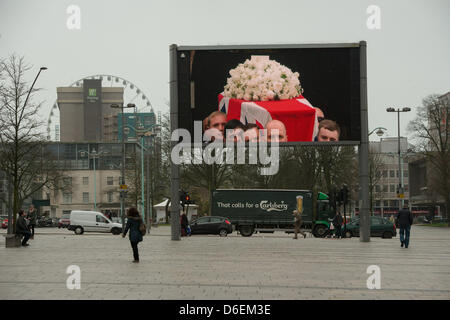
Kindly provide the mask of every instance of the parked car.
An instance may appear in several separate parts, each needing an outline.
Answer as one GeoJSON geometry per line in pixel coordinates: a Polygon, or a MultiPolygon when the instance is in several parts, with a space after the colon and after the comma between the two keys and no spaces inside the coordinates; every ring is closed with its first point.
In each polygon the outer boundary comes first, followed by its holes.
{"type": "Polygon", "coordinates": [[[45,217],[47,216],[42,216],[37,219],[37,223],[36,226],[39,227],[56,227],[57,225],[57,220],[56,222],[55,218],[45,217]]]}
{"type": "Polygon", "coordinates": [[[70,213],[68,214],[63,214],[61,218],[59,219],[58,224],[58,228],[67,228],[70,224],[70,213]]]}
{"type": "Polygon", "coordinates": [[[204,216],[206,217],[201,217],[195,220],[191,221],[190,225],[191,231],[191,235],[198,234],[214,234],[222,236],[227,236],[227,234],[232,233],[233,229],[230,221],[228,218],[217,216],[204,216]]]}
{"type": "MultiPolygon", "coordinates": [[[[395,224],[384,218],[378,217],[373,217],[372,215],[370,223],[370,236],[373,237],[391,238],[396,236],[396,228],[395,224]]],[[[359,216],[358,218],[354,218],[351,222],[346,224],[346,230],[344,235],[348,238],[353,236],[358,237],[359,235],[360,221],[359,216]]]]}
{"type": "Polygon", "coordinates": [[[101,232],[108,233],[110,232],[116,235],[122,233],[122,225],[118,223],[113,222],[100,212],[90,211],[71,211],[70,216],[70,223],[67,229],[76,232],[74,233],[80,235],[86,232],[101,232]]]}
{"type": "Polygon", "coordinates": [[[0,222],[2,230],[3,229],[7,229],[8,227],[8,218],[2,218],[4,217],[0,218],[0,222]]]}

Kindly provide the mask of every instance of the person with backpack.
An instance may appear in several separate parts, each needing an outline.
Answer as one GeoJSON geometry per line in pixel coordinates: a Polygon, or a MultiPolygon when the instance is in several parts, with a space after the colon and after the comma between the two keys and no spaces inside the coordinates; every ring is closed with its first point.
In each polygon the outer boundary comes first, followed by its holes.
{"type": "Polygon", "coordinates": [[[127,223],[124,231],[123,232],[122,237],[124,238],[129,230],[130,231],[129,236],[130,243],[133,251],[134,263],[139,263],[139,258],[138,243],[143,241],[143,236],[146,231],[145,223],[144,225],[142,218],[139,213],[137,209],[133,207],[128,210],[127,219],[127,223]]]}

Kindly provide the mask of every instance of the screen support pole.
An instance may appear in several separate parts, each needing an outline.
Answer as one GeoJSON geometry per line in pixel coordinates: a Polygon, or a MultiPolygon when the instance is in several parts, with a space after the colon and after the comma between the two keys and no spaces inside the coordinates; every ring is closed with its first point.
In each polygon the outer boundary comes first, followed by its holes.
{"type": "Polygon", "coordinates": [[[369,145],[368,136],[368,112],[367,89],[367,43],[364,41],[360,41],[360,87],[361,109],[361,142],[359,146],[359,186],[360,190],[359,194],[360,198],[360,208],[359,212],[360,218],[360,242],[370,242],[370,226],[369,203],[369,178],[368,149],[369,145]]]}
{"type": "MultiPolygon", "coordinates": [[[[171,161],[171,204],[170,208],[171,222],[171,240],[180,240],[180,222],[179,183],[179,166],[171,161]]],[[[171,132],[178,129],[178,83],[177,60],[177,45],[173,43],[170,47],[170,110],[171,132]]],[[[171,151],[174,147],[178,141],[171,141],[171,151]]]]}

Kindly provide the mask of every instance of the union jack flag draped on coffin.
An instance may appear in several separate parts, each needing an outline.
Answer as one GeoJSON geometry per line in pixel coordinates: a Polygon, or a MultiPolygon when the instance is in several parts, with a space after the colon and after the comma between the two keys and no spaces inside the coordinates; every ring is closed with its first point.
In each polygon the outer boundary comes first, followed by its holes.
{"type": "Polygon", "coordinates": [[[227,114],[227,121],[234,119],[240,120],[244,124],[253,123],[257,124],[260,129],[265,128],[267,124],[270,120],[279,120],[285,124],[287,137],[289,142],[306,141],[313,141],[318,132],[318,124],[317,120],[316,109],[301,95],[294,99],[274,101],[249,101],[230,98],[225,97],[219,93],[219,110],[227,114]]]}

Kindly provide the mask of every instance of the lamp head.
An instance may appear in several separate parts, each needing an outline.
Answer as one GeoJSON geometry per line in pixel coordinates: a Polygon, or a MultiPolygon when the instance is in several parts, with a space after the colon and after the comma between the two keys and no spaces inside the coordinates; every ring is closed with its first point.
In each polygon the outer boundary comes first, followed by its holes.
{"type": "Polygon", "coordinates": [[[407,107],[405,107],[401,110],[404,112],[408,112],[411,111],[411,108],[407,107]]]}
{"type": "Polygon", "coordinates": [[[47,70],[49,68],[45,67],[41,67],[40,70],[47,70]]]}
{"type": "Polygon", "coordinates": [[[395,112],[395,109],[391,107],[389,108],[387,108],[386,111],[389,112],[395,112]]]}
{"type": "Polygon", "coordinates": [[[379,137],[383,136],[384,133],[383,128],[382,130],[381,128],[377,130],[376,133],[379,137]]]}

